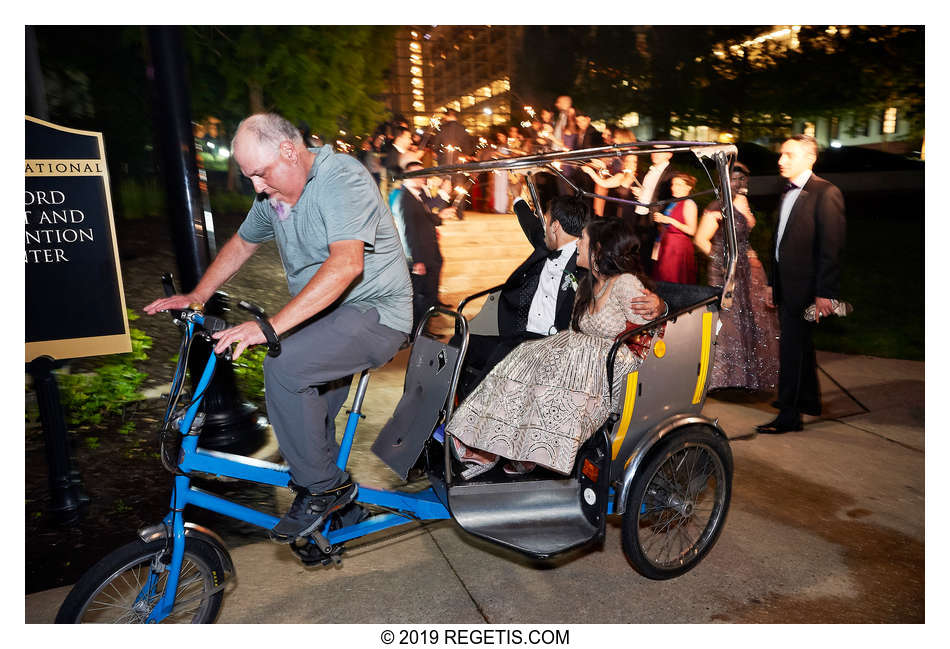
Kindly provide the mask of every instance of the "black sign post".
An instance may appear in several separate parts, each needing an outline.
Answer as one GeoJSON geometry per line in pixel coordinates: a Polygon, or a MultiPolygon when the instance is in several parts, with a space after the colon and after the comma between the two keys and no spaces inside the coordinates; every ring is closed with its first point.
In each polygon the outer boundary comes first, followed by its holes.
{"type": "Polygon", "coordinates": [[[81,505],[89,501],[82,490],[77,471],[71,467],[67,430],[52,369],[64,359],[132,351],[112,216],[111,197],[102,134],[66,128],[27,116],[25,146],[25,358],[36,392],[45,436],[50,488],[50,511],[62,522],[76,520],[81,505]]]}

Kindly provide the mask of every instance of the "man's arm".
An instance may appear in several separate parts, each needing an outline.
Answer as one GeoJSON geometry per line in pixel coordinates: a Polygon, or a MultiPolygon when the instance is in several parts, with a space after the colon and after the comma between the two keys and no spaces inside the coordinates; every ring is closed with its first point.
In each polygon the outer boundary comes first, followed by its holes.
{"type": "Polygon", "coordinates": [[[833,310],[832,299],[839,298],[841,268],[840,263],[846,236],[846,227],[843,196],[836,186],[830,185],[819,199],[816,217],[816,236],[818,244],[818,250],[816,274],[816,319],[830,315],[833,310]]]}
{"type": "Polygon", "coordinates": [[[197,285],[191,292],[159,299],[144,307],[144,311],[150,315],[161,311],[184,308],[193,303],[205,303],[219,287],[231,278],[257,249],[260,244],[251,243],[235,234],[222,248],[197,285]]]}
{"type": "Polygon", "coordinates": [[[816,277],[816,296],[837,299],[840,286],[840,261],[845,242],[846,228],[843,196],[838,188],[830,185],[818,200],[816,218],[816,235],[818,246],[816,277]]]}
{"type": "MultiPolygon", "coordinates": [[[[333,304],[363,271],[364,242],[357,240],[341,240],[329,244],[330,255],[317,272],[308,282],[300,293],[293,298],[275,315],[270,318],[270,322],[278,336],[333,304]]],[[[248,346],[267,342],[256,321],[250,321],[213,335],[218,340],[214,352],[221,353],[233,343],[237,343],[233,356],[236,360],[248,346]]]]}
{"type": "Polygon", "coordinates": [[[528,241],[537,249],[546,248],[544,241],[544,231],[541,219],[534,213],[523,198],[519,197],[514,200],[513,209],[518,219],[520,225],[528,241]]]}

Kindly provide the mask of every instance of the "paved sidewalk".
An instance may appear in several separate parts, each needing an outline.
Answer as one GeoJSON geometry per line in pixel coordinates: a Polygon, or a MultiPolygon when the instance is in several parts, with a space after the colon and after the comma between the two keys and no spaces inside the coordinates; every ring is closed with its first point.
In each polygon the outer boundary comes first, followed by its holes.
{"type": "MultiPolygon", "coordinates": [[[[826,416],[806,421],[805,431],[777,436],[754,436],[754,427],[774,415],[767,403],[709,398],[704,412],[718,418],[731,439],[735,462],[734,491],[729,516],[718,544],[698,567],[678,579],[658,583],[640,577],[627,563],[620,548],[619,520],[610,521],[603,549],[574,553],[551,562],[533,562],[470,537],[450,522],[405,526],[401,535],[350,545],[340,568],[303,568],[286,548],[263,540],[232,551],[238,579],[227,591],[219,623],[493,623],[778,622],[924,622],[924,363],[819,352],[826,416]]],[[[374,483],[399,481],[367,451],[401,390],[401,361],[370,382],[367,407],[371,414],[353,457],[367,466],[374,483]]],[[[26,623],[52,622],[67,587],[26,596],[26,623]]]]}

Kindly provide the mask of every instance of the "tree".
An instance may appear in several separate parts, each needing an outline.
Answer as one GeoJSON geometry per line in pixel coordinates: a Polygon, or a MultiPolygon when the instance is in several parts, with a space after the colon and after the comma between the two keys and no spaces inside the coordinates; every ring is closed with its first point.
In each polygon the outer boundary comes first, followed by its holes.
{"type": "Polygon", "coordinates": [[[275,110],[295,123],[305,122],[326,140],[333,141],[341,130],[350,133],[369,133],[385,116],[385,107],[378,98],[385,90],[384,72],[392,57],[395,27],[328,26],[320,27],[298,26],[188,27],[186,37],[193,75],[193,104],[197,115],[215,115],[231,126],[250,113],[275,110]]]}
{"type": "Polygon", "coordinates": [[[131,176],[140,177],[153,170],[151,117],[142,28],[107,26],[41,26],[36,28],[37,43],[51,121],[71,127],[103,133],[110,172],[114,185],[131,176]]]}

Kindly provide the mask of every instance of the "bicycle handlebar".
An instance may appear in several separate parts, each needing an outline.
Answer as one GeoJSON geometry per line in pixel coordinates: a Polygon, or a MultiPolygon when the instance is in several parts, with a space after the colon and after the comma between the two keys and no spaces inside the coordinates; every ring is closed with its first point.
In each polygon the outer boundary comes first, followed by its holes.
{"type": "MultiPolygon", "coordinates": [[[[243,300],[239,302],[239,306],[253,315],[265,336],[269,356],[276,357],[281,354],[281,344],[275,331],[269,322],[263,309],[254,303],[243,300]]],[[[190,308],[178,309],[171,313],[174,319],[181,321],[189,320],[202,326],[204,330],[211,334],[219,332],[229,328],[227,321],[219,317],[205,314],[190,308]]],[[[177,293],[172,274],[165,272],[161,278],[164,292],[167,297],[171,297],[177,293]]]]}
{"type": "Polygon", "coordinates": [[[253,315],[264,335],[267,342],[269,356],[274,357],[280,356],[281,350],[281,344],[277,335],[261,307],[241,299],[239,306],[253,315]]]}

